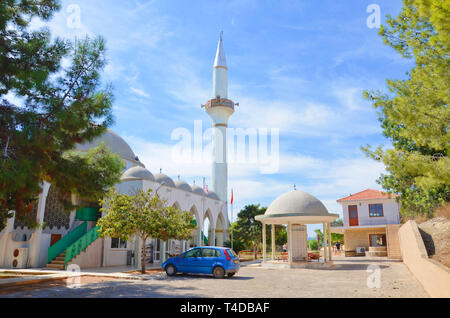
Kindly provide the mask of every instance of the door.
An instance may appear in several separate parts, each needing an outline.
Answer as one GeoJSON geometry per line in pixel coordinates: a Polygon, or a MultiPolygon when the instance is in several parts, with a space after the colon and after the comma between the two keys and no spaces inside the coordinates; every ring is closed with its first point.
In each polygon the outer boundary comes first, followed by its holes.
{"type": "Polygon", "coordinates": [[[202,248],[202,257],[200,269],[201,273],[207,274],[211,274],[213,269],[213,265],[217,263],[218,259],[221,255],[220,251],[216,249],[210,248],[202,248]]]}
{"type": "Polygon", "coordinates": [[[190,250],[182,255],[179,259],[178,263],[175,264],[179,272],[192,273],[200,273],[201,271],[200,265],[201,263],[201,250],[200,248],[197,248],[190,250]]]}
{"type": "Polygon", "coordinates": [[[52,246],[62,238],[62,235],[60,234],[53,234],[52,233],[51,238],[50,246],[52,246]]]}
{"type": "Polygon", "coordinates": [[[348,206],[349,220],[349,225],[352,226],[358,226],[359,224],[358,219],[358,215],[357,206],[355,205],[350,205],[352,206],[348,206]]]}

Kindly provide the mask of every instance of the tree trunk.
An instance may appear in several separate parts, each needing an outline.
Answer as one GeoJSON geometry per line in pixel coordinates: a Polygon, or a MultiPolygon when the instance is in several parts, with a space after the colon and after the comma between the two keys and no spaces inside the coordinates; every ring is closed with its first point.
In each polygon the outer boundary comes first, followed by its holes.
{"type": "Polygon", "coordinates": [[[146,257],[146,249],[145,247],[146,237],[141,237],[142,243],[141,263],[141,273],[144,274],[146,273],[145,259],[146,257]]]}

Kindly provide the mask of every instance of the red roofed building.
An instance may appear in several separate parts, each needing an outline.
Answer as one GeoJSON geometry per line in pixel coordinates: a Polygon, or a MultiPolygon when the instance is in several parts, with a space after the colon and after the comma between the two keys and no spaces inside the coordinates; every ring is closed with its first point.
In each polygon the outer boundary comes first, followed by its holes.
{"type": "Polygon", "coordinates": [[[342,227],[334,227],[331,232],[344,233],[344,250],[346,256],[362,255],[379,256],[388,256],[392,258],[400,258],[400,252],[397,247],[398,243],[397,231],[400,223],[399,204],[396,199],[399,195],[391,194],[377,190],[371,189],[367,189],[336,200],[342,205],[344,226],[342,227]]]}
{"type": "Polygon", "coordinates": [[[371,189],[367,189],[362,191],[337,200],[337,202],[352,201],[358,200],[387,199],[394,198],[398,196],[399,195],[393,194],[388,194],[388,193],[377,190],[371,189]]]}

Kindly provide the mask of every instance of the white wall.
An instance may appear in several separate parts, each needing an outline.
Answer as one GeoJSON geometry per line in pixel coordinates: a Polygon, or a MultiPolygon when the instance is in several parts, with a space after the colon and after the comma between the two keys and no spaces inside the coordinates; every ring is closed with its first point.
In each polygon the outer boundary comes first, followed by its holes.
{"type": "Polygon", "coordinates": [[[343,210],[344,226],[349,227],[349,222],[348,205],[356,205],[358,213],[358,226],[369,225],[400,224],[399,205],[395,199],[372,199],[374,200],[369,200],[351,201],[341,202],[343,210]],[[379,203],[383,204],[383,217],[369,217],[369,204],[379,204],[379,203]]]}

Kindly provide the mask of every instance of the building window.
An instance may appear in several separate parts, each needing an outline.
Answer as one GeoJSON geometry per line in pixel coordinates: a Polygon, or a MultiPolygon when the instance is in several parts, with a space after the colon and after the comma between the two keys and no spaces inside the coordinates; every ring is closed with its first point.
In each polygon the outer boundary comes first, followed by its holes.
{"type": "Polygon", "coordinates": [[[122,241],[118,238],[111,238],[111,248],[120,248],[124,249],[127,248],[127,241],[122,241]]]}
{"type": "Polygon", "coordinates": [[[381,204],[369,204],[369,216],[372,217],[383,217],[383,205],[381,204]]]}
{"type": "Polygon", "coordinates": [[[372,247],[377,247],[386,246],[386,235],[384,234],[371,234],[369,235],[370,245],[372,247]]]}

